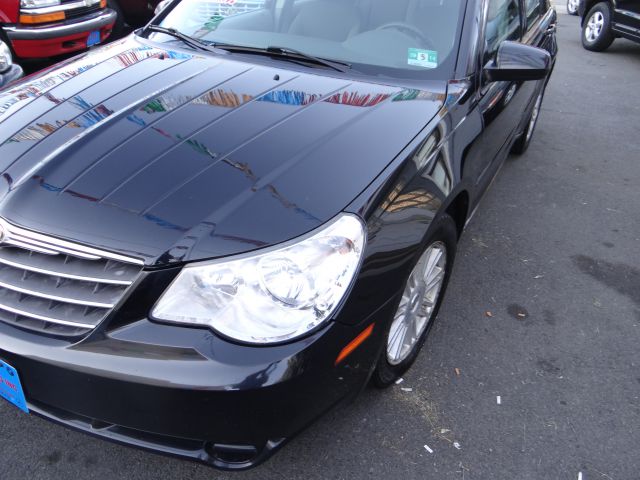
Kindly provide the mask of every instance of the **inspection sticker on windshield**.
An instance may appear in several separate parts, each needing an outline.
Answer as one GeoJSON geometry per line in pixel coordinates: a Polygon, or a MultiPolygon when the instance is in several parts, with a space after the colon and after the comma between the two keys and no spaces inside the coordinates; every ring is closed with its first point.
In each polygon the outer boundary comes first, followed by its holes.
{"type": "Polygon", "coordinates": [[[8,364],[0,360],[0,397],[4,398],[17,407],[27,413],[29,413],[24,393],[16,370],[8,364]]]}
{"type": "Polygon", "coordinates": [[[408,64],[413,66],[417,66],[425,68],[437,68],[438,64],[438,55],[437,51],[425,50],[413,48],[409,48],[408,53],[408,64]]]}

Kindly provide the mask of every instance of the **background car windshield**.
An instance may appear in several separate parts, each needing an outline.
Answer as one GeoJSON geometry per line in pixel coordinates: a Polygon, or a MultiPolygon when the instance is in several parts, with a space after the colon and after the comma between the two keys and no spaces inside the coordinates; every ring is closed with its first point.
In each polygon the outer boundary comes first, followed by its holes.
{"type": "MultiPolygon", "coordinates": [[[[358,67],[371,67],[379,73],[401,72],[413,77],[424,75],[441,77],[452,68],[461,21],[463,0],[183,0],[161,21],[161,26],[175,29],[206,42],[223,43],[261,48],[272,46],[292,48],[314,56],[346,62],[358,67]]],[[[154,34],[154,40],[175,41],[161,34],[154,34]]]]}

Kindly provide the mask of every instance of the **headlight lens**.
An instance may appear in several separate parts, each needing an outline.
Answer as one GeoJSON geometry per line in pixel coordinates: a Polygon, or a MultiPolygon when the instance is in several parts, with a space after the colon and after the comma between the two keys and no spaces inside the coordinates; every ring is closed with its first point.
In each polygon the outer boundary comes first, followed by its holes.
{"type": "Polygon", "coordinates": [[[35,8],[55,6],[60,5],[60,0],[21,0],[19,5],[23,8],[35,8]]]}
{"type": "Polygon", "coordinates": [[[13,64],[11,52],[8,46],[4,42],[0,41],[0,73],[10,68],[13,64]]]}
{"type": "Polygon", "coordinates": [[[363,223],[354,215],[343,214],[323,228],[292,244],[260,253],[252,254],[233,259],[186,266],[163,295],[151,313],[154,318],[181,324],[206,325],[226,336],[243,342],[261,344],[290,340],[311,331],[329,318],[345,295],[357,271],[363,251],[365,236],[363,223]]]}

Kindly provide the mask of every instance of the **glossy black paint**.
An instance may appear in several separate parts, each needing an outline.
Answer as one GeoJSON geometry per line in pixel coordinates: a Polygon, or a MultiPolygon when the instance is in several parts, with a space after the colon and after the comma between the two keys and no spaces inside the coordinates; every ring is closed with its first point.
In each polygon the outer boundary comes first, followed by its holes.
{"type": "MultiPolygon", "coordinates": [[[[88,337],[71,341],[38,335],[0,324],[0,356],[19,370],[33,411],[65,424],[113,440],[198,460],[222,468],[245,468],[256,464],[332,406],[353,396],[367,383],[382,347],[382,337],[399,299],[399,293],[436,217],[447,211],[457,221],[460,232],[527,122],[535,98],[548,80],[489,82],[483,75],[485,1],[468,1],[454,76],[440,81],[400,81],[298,67],[270,60],[209,56],[182,49],[170,50],[134,36],[73,60],[39,78],[32,77],[0,97],[0,216],[24,227],[144,259],[146,273],[125,303],[88,337]],[[331,322],[308,337],[276,347],[252,347],[227,341],[208,330],[159,324],[148,319],[150,309],[186,262],[232,255],[287,241],[324,223],[342,211],[356,213],[367,222],[367,241],[362,268],[344,303],[331,322]],[[340,365],[333,365],[341,349],[373,322],[374,334],[340,365]]],[[[526,26],[522,44],[545,49],[555,61],[555,11],[545,2],[545,13],[532,25],[526,26]]]]}
{"type": "MultiPolygon", "coordinates": [[[[108,58],[44,95],[26,101],[19,111],[1,118],[0,155],[2,214],[8,219],[29,228],[75,239],[145,259],[148,267],[235,254],[286,241],[314,229],[332,218],[372,181],[397,153],[397,145],[406,145],[441,108],[447,86],[444,82],[429,84],[418,101],[416,89],[377,84],[201,56],[186,52],[165,52],[143,40],[130,38],[107,49],[108,58]],[[384,131],[384,141],[373,143],[352,141],[376,130],[384,131]],[[114,224],[128,233],[114,238],[114,224]],[[331,185],[332,195],[326,197],[326,185],[331,185]],[[26,203],[30,203],[29,215],[23,215],[26,203]],[[399,120],[389,124],[389,115],[399,120]],[[93,80],[84,84],[86,74],[93,80]]],[[[59,76],[94,63],[90,56],[87,60],[64,68],[59,76]]],[[[14,92],[18,97],[39,83],[35,79],[14,92]]]]}
{"type": "MultiPolygon", "coordinates": [[[[377,334],[356,353],[349,363],[335,368],[334,362],[342,346],[360,332],[356,328],[334,324],[299,342],[272,348],[240,346],[228,343],[207,330],[156,325],[147,321],[139,321],[108,333],[98,332],[77,345],[50,338],[36,338],[32,333],[11,331],[7,325],[0,325],[0,344],[11,346],[2,350],[2,358],[21,369],[24,388],[30,398],[30,408],[41,415],[72,427],[118,441],[190,458],[219,467],[238,468],[255,465],[262,458],[252,455],[239,465],[225,464],[215,454],[216,445],[251,446],[257,454],[279,446],[318,416],[340,401],[355,394],[368,377],[368,367],[377,354],[377,334]]],[[[389,315],[390,302],[379,311],[381,315],[389,315]]]]}
{"type": "Polygon", "coordinates": [[[518,42],[506,41],[501,44],[495,61],[492,65],[485,67],[484,72],[485,79],[489,82],[506,81],[511,81],[513,82],[522,81],[545,80],[549,74],[551,66],[551,57],[550,53],[543,49],[522,44],[518,42]]]}

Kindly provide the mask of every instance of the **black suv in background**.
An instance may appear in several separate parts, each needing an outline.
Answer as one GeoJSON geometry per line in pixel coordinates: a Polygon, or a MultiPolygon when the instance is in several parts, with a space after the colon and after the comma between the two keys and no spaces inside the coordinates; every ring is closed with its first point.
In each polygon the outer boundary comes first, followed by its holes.
{"type": "Polygon", "coordinates": [[[580,0],[579,9],[579,14],[581,18],[582,34],[582,43],[585,49],[593,51],[605,51],[616,38],[622,37],[640,43],[640,0],[608,0],[604,1],[592,0],[580,0]]]}

